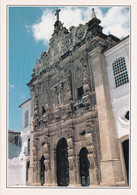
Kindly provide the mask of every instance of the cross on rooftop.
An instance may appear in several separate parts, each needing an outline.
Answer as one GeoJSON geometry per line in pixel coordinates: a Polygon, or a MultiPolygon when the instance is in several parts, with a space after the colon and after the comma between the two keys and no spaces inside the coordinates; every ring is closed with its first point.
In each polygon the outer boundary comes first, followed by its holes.
{"type": "Polygon", "coordinates": [[[59,21],[59,12],[62,10],[58,9],[57,8],[55,15],[57,15],[57,21],[59,21]]]}
{"type": "Polygon", "coordinates": [[[95,13],[94,8],[92,8],[92,18],[96,18],[96,14],[95,13]]]}

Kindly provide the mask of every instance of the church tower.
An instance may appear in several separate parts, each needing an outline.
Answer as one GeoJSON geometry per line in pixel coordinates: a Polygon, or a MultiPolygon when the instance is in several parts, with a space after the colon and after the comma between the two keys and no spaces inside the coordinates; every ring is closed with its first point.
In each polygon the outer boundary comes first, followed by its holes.
{"type": "Polygon", "coordinates": [[[109,91],[109,85],[105,57],[103,53],[105,49],[109,48],[121,40],[112,35],[105,35],[102,31],[101,22],[96,16],[93,8],[92,11],[92,19],[85,24],[77,26],[71,26],[69,30],[65,28],[59,19],[60,9],[56,11],[57,20],[54,25],[54,31],[49,43],[50,46],[47,52],[42,52],[40,58],[37,62],[33,70],[32,78],[28,84],[31,92],[31,116],[32,120],[31,137],[30,166],[30,177],[28,180],[28,185],[61,186],[116,186],[127,185],[124,180],[123,173],[121,166],[120,152],[118,144],[115,125],[109,91]]]}

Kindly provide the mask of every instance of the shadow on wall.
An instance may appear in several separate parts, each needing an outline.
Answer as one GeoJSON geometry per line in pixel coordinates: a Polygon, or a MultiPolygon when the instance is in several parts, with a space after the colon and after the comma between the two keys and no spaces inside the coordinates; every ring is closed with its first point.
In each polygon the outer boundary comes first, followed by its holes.
{"type": "Polygon", "coordinates": [[[13,143],[9,142],[8,145],[8,159],[12,159],[19,156],[21,149],[21,147],[19,146],[17,146],[13,143]]]}

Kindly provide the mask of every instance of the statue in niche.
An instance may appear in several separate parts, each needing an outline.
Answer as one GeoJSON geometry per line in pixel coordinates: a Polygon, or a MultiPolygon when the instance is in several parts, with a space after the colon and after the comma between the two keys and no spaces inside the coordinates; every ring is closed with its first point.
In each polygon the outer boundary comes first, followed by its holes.
{"type": "Polygon", "coordinates": [[[51,98],[51,102],[53,102],[53,110],[55,108],[56,102],[56,88],[53,88],[53,93],[51,98]]]}
{"type": "Polygon", "coordinates": [[[34,69],[35,74],[38,75],[42,70],[42,64],[40,64],[40,61],[36,59],[36,63],[34,69]]]}
{"type": "Polygon", "coordinates": [[[67,100],[70,100],[71,98],[71,91],[69,86],[68,84],[66,96],[67,100]]]}
{"type": "Polygon", "coordinates": [[[78,81],[83,79],[82,67],[77,65],[76,69],[75,70],[75,76],[76,82],[80,82],[78,81]]]}
{"type": "Polygon", "coordinates": [[[34,115],[32,123],[33,123],[34,127],[35,129],[38,123],[39,116],[38,105],[38,101],[36,101],[36,105],[34,107],[34,115]]]}
{"type": "Polygon", "coordinates": [[[89,92],[90,90],[89,84],[84,84],[83,88],[84,90],[84,94],[89,92]]]}
{"type": "Polygon", "coordinates": [[[60,104],[61,102],[61,97],[60,90],[57,95],[57,104],[60,104]]]}
{"type": "Polygon", "coordinates": [[[60,92],[57,91],[57,87],[55,87],[53,93],[53,108],[57,107],[59,105],[60,101],[60,92]]]}

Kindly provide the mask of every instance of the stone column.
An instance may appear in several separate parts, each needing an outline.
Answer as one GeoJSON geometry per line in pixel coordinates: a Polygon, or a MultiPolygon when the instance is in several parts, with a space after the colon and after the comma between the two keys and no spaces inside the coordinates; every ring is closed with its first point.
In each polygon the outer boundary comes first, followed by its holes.
{"type": "Polygon", "coordinates": [[[98,184],[97,175],[97,167],[95,167],[94,156],[95,156],[94,152],[94,148],[93,141],[91,133],[87,133],[89,134],[86,134],[86,146],[88,147],[86,147],[88,151],[88,156],[87,156],[90,163],[89,171],[90,185],[96,185],[98,184]]]}
{"type": "Polygon", "coordinates": [[[51,168],[50,174],[51,182],[52,187],[53,186],[57,186],[57,170],[56,163],[57,165],[56,160],[56,149],[52,149],[54,150],[51,150],[51,157],[50,161],[51,165],[50,164],[51,168]]]}
{"type": "Polygon", "coordinates": [[[67,139],[68,149],[68,154],[69,168],[69,186],[71,186],[72,184],[72,187],[75,183],[75,173],[74,158],[74,151],[72,138],[68,138],[70,139],[67,139]]]}
{"type": "Polygon", "coordinates": [[[76,175],[76,182],[75,182],[77,186],[81,186],[81,182],[80,173],[79,167],[80,167],[79,157],[78,153],[77,155],[75,155],[76,166],[75,170],[76,169],[75,173],[76,175]]]}
{"type": "Polygon", "coordinates": [[[123,175],[120,157],[119,150],[118,142],[117,140],[115,124],[112,109],[110,97],[109,88],[108,78],[105,59],[104,55],[101,52],[102,48],[98,46],[88,54],[90,55],[89,59],[89,64],[93,71],[94,77],[95,87],[97,106],[98,111],[99,129],[100,133],[101,149],[101,176],[102,180],[101,185],[115,185],[122,184],[124,180],[123,175]]]}

